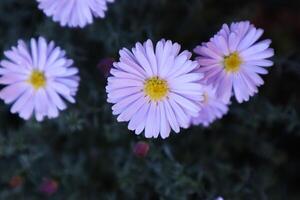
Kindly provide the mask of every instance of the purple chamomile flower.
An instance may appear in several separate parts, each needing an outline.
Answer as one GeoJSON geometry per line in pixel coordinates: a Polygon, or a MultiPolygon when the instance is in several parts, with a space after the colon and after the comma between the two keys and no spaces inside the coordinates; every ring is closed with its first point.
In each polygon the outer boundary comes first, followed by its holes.
{"type": "Polygon", "coordinates": [[[222,116],[228,112],[228,107],[221,99],[217,98],[216,93],[216,89],[210,85],[203,85],[203,99],[201,102],[201,106],[202,108],[199,113],[197,117],[193,117],[192,119],[192,123],[193,125],[197,125],[201,124],[206,127],[210,125],[211,123],[217,119],[221,118],[222,116]]]}
{"type": "Polygon", "coordinates": [[[89,24],[93,23],[93,17],[97,17],[104,18],[107,10],[107,2],[114,2],[114,0],[37,0],[39,4],[39,9],[43,10],[46,15],[53,18],[54,22],[59,22],[61,26],[76,27],[80,27],[82,28],[89,24]]]}
{"type": "Polygon", "coordinates": [[[259,75],[269,73],[265,68],[273,65],[273,61],[266,60],[274,55],[274,49],[269,48],[271,41],[269,39],[258,42],[257,41],[263,33],[263,29],[257,29],[247,21],[244,22],[232,23],[229,28],[228,24],[224,24],[221,30],[208,42],[196,47],[193,51],[200,56],[197,59],[200,65],[200,72],[204,72],[206,82],[217,88],[217,96],[222,98],[227,104],[230,100],[232,94],[234,94],[238,102],[248,101],[250,96],[252,96],[258,92],[258,86],[261,86],[264,82],[259,75]]]}
{"type": "Polygon", "coordinates": [[[203,74],[193,71],[199,67],[197,62],[190,60],[191,56],[191,52],[185,51],[179,54],[181,46],[177,43],[173,43],[170,41],[161,40],[154,47],[152,42],[149,40],[142,44],[138,42],[131,52],[127,49],[120,50],[120,61],[115,64],[111,71],[112,76],[108,78],[108,84],[106,88],[108,95],[108,102],[113,103],[113,114],[118,116],[117,120],[120,122],[129,122],[128,128],[138,134],[145,130],[145,137],[149,138],[161,136],[161,138],[167,138],[172,130],[179,134],[180,127],[185,128],[189,127],[191,117],[196,116],[200,110],[200,102],[203,98],[200,81],[204,75],[203,74]]]}
{"type": "Polygon", "coordinates": [[[7,85],[0,92],[0,98],[5,101],[6,104],[13,104],[11,110],[12,113],[18,113],[21,118],[27,120],[34,114],[37,121],[42,121],[44,117],[53,118],[58,117],[59,111],[66,109],[66,105],[62,99],[63,98],[72,103],[76,103],[74,98],[79,84],[78,69],[73,66],[73,61],[65,57],[65,52],[58,47],[55,47],[54,42],[47,43],[47,42],[42,36],[37,40],[32,38],[29,46],[23,41],[19,39],[17,47],[12,47],[12,49],[4,52],[6,58],[0,62],[0,84],[7,85]]]}

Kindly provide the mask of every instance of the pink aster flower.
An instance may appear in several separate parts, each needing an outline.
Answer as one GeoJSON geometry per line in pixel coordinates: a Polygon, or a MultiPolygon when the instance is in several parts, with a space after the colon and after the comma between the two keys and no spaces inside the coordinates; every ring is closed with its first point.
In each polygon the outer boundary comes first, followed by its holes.
{"type": "Polygon", "coordinates": [[[263,84],[264,82],[260,76],[260,74],[267,74],[268,72],[265,68],[273,65],[273,62],[267,59],[274,55],[274,49],[269,48],[271,41],[268,39],[258,42],[257,41],[263,33],[263,29],[257,29],[247,21],[243,22],[233,23],[229,26],[225,23],[221,30],[208,42],[196,47],[193,51],[200,56],[196,59],[200,62],[200,72],[204,72],[206,82],[217,88],[217,95],[222,98],[225,102],[229,102],[231,96],[234,95],[239,103],[250,100],[248,98],[258,92],[257,88],[263,84]]]}
{"type": "Polygon", "coordinates": [[[42,121],[44,117],[53,118],[57,117],[59,114],[59,110],[63,110],[66,109],[66,105],[62,99],[63,98],[72,103],[76,103],[74,97],[77,91],[79,79],[77,75],[78,69],[73,66],[73,61],[64,57],[66,52],[55,46],[54,42],[47,43],[45,39],[41,37],[37,40],[31,39],[29,47],[23,40],[19,40],[17,47],[12,47],[12,49],[4,52],[4,53],[7,58],[0,62],[0,84],[6,85],[0,92],[0,98],[5,101],[6,104],[13,104],[11,110],[12,113],[19,113],[20,117],[26,120],[30,118],[34,114],[37,121],[42,121]]]}
{"type": "Polygon", "coordinates": [[[193,117],[192,120],[192,124],[197,125],[201,124],[206,127],[211,124],[211,123],[217,119],[221,118],[222,116],[228,112],[228,107],[221,99],[217,98],[216,93],[216,89],[210,85],[203,85],[203,94],[204,98],[201,102],[201,106],[202,108],[197,117],[193,117]]]}
{"type": "Polygon", "coordinates": [[[39,8],[44,11],[47,16],[52,17],[55,22],[60,22],[61,26],[76,27],[80,27],[82,28],[89,24],[93,23],[93,17],[97,17],[104,18],[107,10],[107,2],[114,2],[114,0],[37,0],[39,4],[39,8]]]}
{"type": "Polygon", "coordinates": [[[111,71],[112,76],[108,78],[108,84],[106,88],[108,95],[108,102],[113,103],[113,114],[118,116],[117,120],[120,122],[129,122],[128,128],[138,134],[145,130],[145,137],[149,138],[153,137],[156,138],[160,135],[163,139],[169,136],[171,129],[178,133],[181,127],[186,129],[189,125],[191,116],[196,116],[200,110],[199,103],[203,97],[202,96],[201,84],[199,82],[203,75],[194,71],[198,66],[198,62],[190,60],[192,54],[187,51],[180,52],[180,45],[170,41],[160,40],[154,48],[152,41],[148,40],[143,44],[139,43],[130,51],[124,48],[120,52],[120,62],[114,63],[114,67],[111,71]]]}

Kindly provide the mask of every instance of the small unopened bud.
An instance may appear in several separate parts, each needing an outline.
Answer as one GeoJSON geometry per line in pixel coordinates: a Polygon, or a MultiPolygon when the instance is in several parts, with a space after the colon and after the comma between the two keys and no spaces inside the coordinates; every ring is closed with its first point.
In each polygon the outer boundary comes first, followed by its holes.
{"type": "Polygon", "coordinates": [[[58,182],[52,179],[44,179],[39,188],[39,190],[40,192],[45,194],[46,195],[50,196],[57,192],[58,188],[58,182]]]}
{"type": "Polygon", "coordinates": [[[14,176],[10,179],[9,184],[11,188],[17,188],[23,185],[23,178],[20,176],[14,176]]]}
{"type": "Polygon", "coordinates": [[[101,59],[98,64],[97,67],[98,69],[105,78],[107,78],[109,76],[111,68],[113,67],[113,63],[116,61],[112,58],[103,58],[105,59],[101,59]]]}
{"type": "Polygon", "coordinates": [[[141,141],[137,142],[134,146],[133,151],[134,155],[136,155],[136,156],[141,158],[145,157],[148,153],[149,152],[149,148],[150,148],[148,143],[141,141]]]}

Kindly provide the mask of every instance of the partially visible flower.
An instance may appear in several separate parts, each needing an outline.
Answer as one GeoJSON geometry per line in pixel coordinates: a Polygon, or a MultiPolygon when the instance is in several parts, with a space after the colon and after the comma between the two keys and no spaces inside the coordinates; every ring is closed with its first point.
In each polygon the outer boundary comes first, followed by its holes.
{"type": "Polygon", "coordinates": [[[6,104],[13,104],[11,110],[12,113],[18,113],[21,118],[27,120],[34,114],[37,121],[42,121],[45,117],[52,118],[56,118],[59,114],[59,110],[63,110],[67,107],[63,100],[64,99],[72,103],[76,103],[74,98],[79,84],[78,69],[73,66],[73,60],[68,59],[64,56],[66,52],[55,46],[54,42],[47,43],[43,37],[41,37],[37,40],[31,39],[29,47],[24,41],[19,40],[17,47],[12,47],[12,49],[4,52],[4,53],[7,58],[0,62],[0,84],[7,85],[0,92],[0,98],[4,100],[6,104]]]}
{"type": "Polygon", "coordinates": [[[39,191],[44,194],[48,196],[50,196],[57,192],[59,185],[59,184],[56,180],[50,179],[46,179],[48,178],[44,179],[40,186],[39,187],[39,191]]]}
{"type": "Polygon", "coordinates": [[[148,153],[150,148],[148,143],[141,141],[140,141],[134,145],[133,152],[135,156],[136,154],[136,156],[141,158],[145,157],[148,153]]]}
{"type": "Polygon", "coordinates": [[[114,2],[114,0],[37,0],[39,4],[39,9],[43,10],[46,15],[53,18],[54,22],[59,22],[61,26],[76,27],[80,27],[82,28],[89,24],[93,23],[93,17],[100,18],[104,18],[107,10],[107,2],[114,2]]]}
{"type": "Polygon", "coordinates": [[[221,197],[217,197],[216,200],[225,200],[221,197]]]}
{"type": "Polygon", "coordinates": [[[220,99],[216,96],[216,89],[210,85],[203,85],[203,99],[201,102],[201,106],[202,108],[197,117],[193,117],[192,120],[192,124],[197,125],[201,124],[206,127],[216,120],[217,119],[221,118],[222,116],[228,112],[228,106],[220,99]]]}
{"type": "Polygon", "coordinates": [[[198,66],[198,62],[190,60],[192,54],[187,51],[180,52],[180,45],[170,41],[160,40],[154,48],[152,41],[149,40],[142,44],[138,42],[131,52],[125,48],[120,51],[120,61],[115,63],[111,71],[112,76],[108,78],[108,84],[106,88],[108,95],[108,102],[113,103],[113,114],[118,116],[117,120],[120,122],[129,122],[128,128],[138,134],[145,130],[145,137],[150,138],[156,138],[160,135],[163,138],[167,138],[172,130],[179,134],[180,127],[185,128],[189,127],[191,117],[196,116],[200,110],[199,102],[202,98],[201,84],[199,82],[203,76],[202,74],[194,71],[198,66]]]}
{"type": "Polygon", "coordinates": [[[225,23],[221,30],[208,42],[196,47],[193,51],[200,56],[197,59],[201,66],[199,70],[205,74],[205,78],[208,84],[213,84],[213,86],[217,88],[217,96],[222,98],[225,102],[229,102],[232,94],[234,94],[238,102],[248,101],[250,96],[252,96],[259,91],[257,87],[262,85],[264,82],[259,75],[262,74],[267,74],[268,72],[265,68],[273,65],[273,61],[266,60],[274,55],[274,49],[269,48],[271,41],[269,39],[256,43],[263,33],[263,29],[257,29],[247,21],[243,22],[233,23],[229,26],[225,23]]]}
{"type": "Polygon", "coordinates": [[[23,185],[23,178],[20,176],[14,176],[10,179],[9,184],[11,188],[17,188],[23,185]]]}
{"type": "Polygon", "coordinates": [[[101,59],[98,64],[97,67],[98,69],[105,78],[107,78],[109,76],[111,68],[113,67],[113,63],[116,61],[112,58],[103,58],[105,59],[101,59]]]}

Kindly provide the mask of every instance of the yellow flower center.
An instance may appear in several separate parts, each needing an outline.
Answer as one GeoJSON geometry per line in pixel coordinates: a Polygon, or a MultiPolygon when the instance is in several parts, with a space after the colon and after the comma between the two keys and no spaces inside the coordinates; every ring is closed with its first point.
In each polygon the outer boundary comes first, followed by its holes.
{"type": "Polygon", "coordinates": [[[224,64],[225,70],[226,72],[230,72],[232,73],[237,72],[240,68],[241,63],[242,65],[242,61],[238,53],[236,52],[235,52],[231,54],[230,55],[225,57],[224,60],[224,64]]]}
{"type": "Polygon", "coordinates": [[[204,104],[208,103],[209,99],[209,97],[207,93],[205,91],[203,94],[203,98],[202,103],[204,104]]]}
{"type": "Polygon", "coordinates": [[[28,82],[32,85],[35,90],[37,90],[45,86],[46,84],[46,78],[43,72],[37,71],[39,70],[33,70],[28,80],[28,82]]]}
{"type": "Polygon", "coordinates": [[[159,78],[160,77],[155,76],[147,80],[146,81],[144,85],[144,91],[147,96],[153,101],[158,101],[163,99],[167,94],[169,90],[167,81],[159,78]]]}

